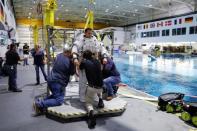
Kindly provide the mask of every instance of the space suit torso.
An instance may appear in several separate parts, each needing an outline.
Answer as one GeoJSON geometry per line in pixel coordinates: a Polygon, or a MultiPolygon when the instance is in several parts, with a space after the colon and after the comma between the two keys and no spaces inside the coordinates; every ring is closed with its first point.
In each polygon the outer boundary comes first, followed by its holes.
{"type": "Polygon", "coordinates": [[[75,42],[72,49],[72,53],[73,53],[77,54],[79,59],[83,58],[82,57],[83,52],[87,50],[90,50],[96,57],[100,51],[101,54],[104,54],[108,55],[107,51],[104,47],[102,43],[97,40],[96,37],[92,36],[91,38],[85,38],[83,35],[83,37],[75,42]]]}
{"type": "MultiPolygon", "coordinates": [[[[83,36],[81,38],[76,41],[75,42],[72,48],[73,59],[75,63],[75,61],[81,62],[83,58],[82,59],[83,53],[84,51],[89,50],[90,50],[96,59],[98,59],[98,54],[100,51],[101,55],[105,55],[109,56],[106,49],[104,48],[103,44],[96,39],[96,37],[92,36],[91,38],[87,38],[83,36]]],[[[86,76],[85,70],[79,70],[79,94],[80,100],[81,102],[85,102],[85,98],[87,85],[88,82],[86,76]]]]}

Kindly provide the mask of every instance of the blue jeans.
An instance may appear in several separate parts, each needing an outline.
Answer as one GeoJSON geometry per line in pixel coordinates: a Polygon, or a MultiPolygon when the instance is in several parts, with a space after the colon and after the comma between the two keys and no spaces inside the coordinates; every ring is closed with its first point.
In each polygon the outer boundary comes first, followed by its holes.
{"type": "Polygon", "coordinates": [[[43,100],[39,101],[36,101],[36,104],[41,108],[45,108],[45,109],[49,107],[58,106],[62,105],[64,101],[65,91],[63,85],[59,84],[61,83],[55,82],[48,82],[48,86],[52,93],[53,94],[47,97],[43,100]]]}
{"type": "Polygon", "coordinates": [[[38,83],[40,83],[40,79],[39,70],[39,66],[43,74],[45,81],[47,81],[47,77],[46,73],[44,69],[44,65],[35,65],[36,75],[37,84],[38,83]]]}
{"type": "Polygon", "coordinates": [[[8,87],[9,85],[8,89],[11,90],[16,90],[17,89],[17,85],[16,81],[17,77],[17,65],[11,65],[13,66],[9,65],[5,65],[7,66],[8,78],[8,87]]]}
{"type": "Polygon", "coordinates": [[[113,86],[114,86],[119,83],[121,82],[121,80],[119,76],[112,76],[110,77],[109,77],[103,80],[104,84],[108,94],[108,96],[113,96],[114,95],[114,91],[113,86]]]}

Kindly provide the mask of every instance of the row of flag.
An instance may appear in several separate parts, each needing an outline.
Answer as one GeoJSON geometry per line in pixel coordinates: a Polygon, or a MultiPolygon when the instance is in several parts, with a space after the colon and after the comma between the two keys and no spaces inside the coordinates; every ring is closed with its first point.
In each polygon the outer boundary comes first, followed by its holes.
{"type": "MultiPolygon", "coordinates": [[[[148,24],[140,25],[138,25],[137,29],[138,27],[138,31],[139,30],[151,28],[161,27],[172,26],[174,21],[174,24],[174,25],[183,24],[183,20],[181,17],[180,19],[176,19],[173,21],[173,20],[162,21],[148,24]]],[[[193,17],[192,15],[191,17],[187,17],[184,19],[184,23],[192,23],[194,18],[193,17]]],[[[197,22],[197,19],[196,20],[197,22]]]]}

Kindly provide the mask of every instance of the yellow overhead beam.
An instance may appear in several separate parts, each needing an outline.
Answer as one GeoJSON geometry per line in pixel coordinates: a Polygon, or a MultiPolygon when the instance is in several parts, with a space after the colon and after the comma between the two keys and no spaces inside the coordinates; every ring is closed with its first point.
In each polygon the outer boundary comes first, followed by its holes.
{"type": "MultiPolygon", "coordinates": [[[[80,29],[84,29],[86,23],[84,22],[67,22],[59,20],[57,21],[55,21],[56,28],[69,28],[80,29]]],[[[25,26],[36,25],[39,27],[42,27],[43,23],[42,25],[42,20],[34,19],[28,19],[25,18],[21,19],[16,19],[16,21],[17,25],[21,25],[25,26]]],[[[109,27],[108,25],[101,23],[94,23],[94,29],[100,29],[104,28],[109,27]]]]}

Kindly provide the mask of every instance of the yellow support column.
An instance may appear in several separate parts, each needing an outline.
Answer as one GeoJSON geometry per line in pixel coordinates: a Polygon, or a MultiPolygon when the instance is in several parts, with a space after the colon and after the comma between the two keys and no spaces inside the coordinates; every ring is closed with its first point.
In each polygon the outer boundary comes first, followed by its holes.
{"type": "Polygon", "coordinates": [[[57,10],[57,5],[56,0],[48,0],[48,2],[46,4],[45,9],[43,22],[45,27],[46,26],[49,25],[50,26],[54,26],[54,15],[56,8],[57,10]]]}
{"type": "Polygon", "coordinates": [[[33,27],[33,35],[34,47],[37,45],[38,45],[38,27],[39,26],[35,25],[33,27]]]}

